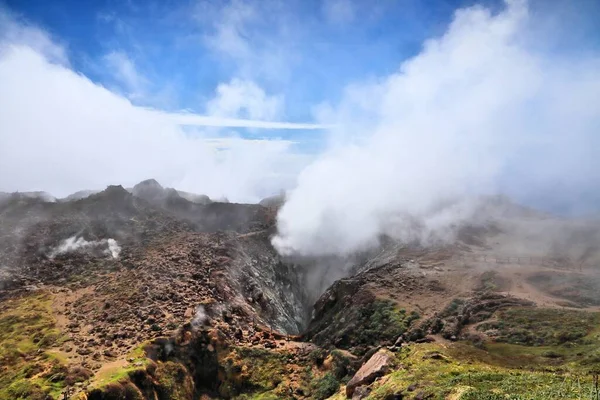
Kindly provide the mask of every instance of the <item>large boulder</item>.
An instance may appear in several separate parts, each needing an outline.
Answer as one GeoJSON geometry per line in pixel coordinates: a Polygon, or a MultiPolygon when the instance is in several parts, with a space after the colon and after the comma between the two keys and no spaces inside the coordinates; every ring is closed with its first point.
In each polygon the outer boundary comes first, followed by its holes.
{"type": "Polygon", "coordinates": [[[364,364],[360,368],[346,386],[346,396],[351,399],[357,387],[367,385],[373,382],[377,378],[382,376],[388,373],[393,363],[394,357],[393,353],[386,349],[380,349],[364,364]]]}

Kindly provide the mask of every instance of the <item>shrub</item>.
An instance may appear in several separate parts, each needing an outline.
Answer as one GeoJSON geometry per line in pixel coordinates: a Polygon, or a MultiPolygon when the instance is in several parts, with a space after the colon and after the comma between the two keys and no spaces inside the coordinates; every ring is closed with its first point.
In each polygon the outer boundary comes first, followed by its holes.
{"type": "Polygon", "coordinates": [[[326,399],[330,397],[338,391],[339,387],[339,382],[333,374],[327,373],[321,378],[314,382],[312,386],[313,392],[313,398],[317,400],[322,400],[326,399]]]}
{"type": "Polygon", "coordinates": [[[321,348],[317,348],[309,353],[308,357],[310,361],[318,366],[321,366],[327,356],[327,352],[321,348]]]}
{"type": "Polygon", "coordinates": [[[13,399],[18,400],[24,399],[31,400],[46,400],[47,395],[42,389],[39,385],[30,382],[26,380],[19,380],[12,383],[8,388],[8,392],[12,397],[13,399]]]}

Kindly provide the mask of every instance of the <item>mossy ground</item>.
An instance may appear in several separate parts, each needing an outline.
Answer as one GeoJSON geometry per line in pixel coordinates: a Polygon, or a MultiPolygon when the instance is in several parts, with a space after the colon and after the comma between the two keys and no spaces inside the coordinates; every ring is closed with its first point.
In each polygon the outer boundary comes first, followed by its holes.
{"type": "MultiPolygon", "coordinates": [[[[423,398],[462,400],[491,400],[592,399],[594,388],[592,374],[600,369],[600,314],[566,309],[549,309],[530,307],[520,307],[497,311],[487,323],[480,324],[478,329],[493,338],[476,345],[469,342],[411,344],[400,349],[396,354],[398,364],[403,366],[372,384],[369,399],[385,399],[388,395],[401,393],[408,399],[422,392],[423,398]]],[[[219,355],[220,375],[220,395],[225,398],[265,400],[289,398],[296,396],[312,399],[345,399],[344,386],[357,367],[344,351],[318,349],[305,355],[282,349],[273,350],[251,347],[228,347],[219,355]]],[[[49,395],[58,399],[67,382],[89,379],[84,370],[79,378],[56,347],[65,339],[57,329],[51,308],[52,296],[46,292],[4,301],[0,307],[0,398],[43,400],[49,395]]],[[[151,375],[153,392],[171,399],[183,400],[194,397],[194,386],[191,376],[182,364],[169,361],[152,363],[146,357],[141,345],[128,355],[127,363],[103,370],[95,376],[87,387],[136,399],[146,398],[142,388],[133,385],[132,376],[138,372],[151,375]]],[[[351,334],[354,341],[379,339],[386,341],[407,329],[417,315],[398,308],[394,303],[377,300],[372,307],[360,310],[358,315],[361,322],[351,334]]]]}
{"type": "Polygon", "coordinates": [[[65,380],[68,376],[65,360],[59,353],[48,350],[62,343],[65,339],[56,328],[56,322],[51,309],[51,295],[47,293],[37,293],[14,299],[7,299],[0,304],[0,398],[15,399],[44,399],[48,395],[57,398],[65,385],[65,380]]]}
{"type": "MultiPolygon", "coordinates": [[[[49,396],[57,400],[66,387],[79,383],[86,384],[92,375],[91,371],[68,363],[68,358],[57,347],[69,339],[56,328],[56,321],[52,311],[52,294],[44,292],[37,292],[32,294],[3,301],[0,305],[0,399],[45,399],[49,396]]],[[[120,366],[107,369],[93,379],[90,387],[100,387],[126,379],[132,371],[145,368],[147,361],[142,346],[138,346],[128,357],[134,359],[124,367],[120,366]]]]}
{"type": "Polygon", "coordinates": [[[256,400],[281,399],[303,397],[312,399],[323,400],[336,393],[355,371],[350,365],[350,361],[342,352],[336,351],[329,352],[321,349],[306,356],[301,356],[294,352],[253,348],[238,348],[233,349],[221,362],[223,368],[221,377],[222,383],[220,390],[222,397],[249,400],[256,400]]]}
{"type": "MultiPolygon", "coordinates": [[[[412,344],[401,349],[396,356],[401,368],[372,384],[372,392],[367,399],[384,399],[388,396],[401,393],[407,398],[412,398],[420,392],[422,398],[462,400],[529,400],[566,399],[579,400],[600,398],[593,382],[594,373],[600,372],[600,314],[569,310],[523,307],[499,311],[493,317],[494,324],[481,329],[495,329],[500,343],[489,340],[475,347],[471,342],[412,344]]],[[[341,390],[333,399],[342,399],[346,396],[341,390]]]]}
{"type": "Polygon", "coordinates": [[[499,291],[504,289],[508,285],[507,281],[500,276],[497,271],[493,270],[484,272],[481,276],[479,284],[476,290],[481,291],[499,291]]]}
{"type": "Polygon", "coordinates": [[[358,301],[354,304],[340,305],[338,312],[332,313],[331,317],[324,320],[321,324],[320,333],[314,337],[314,342],[324,347],[334,346],[338,348],[348,350],[357,355],[363,355],[371,348],[382,345],[391,345],[399,336],[408,331],[414,321],[420,318],[419,314],[415,311],[408,311],[391,300],[370,295],[365,301],[358,301]]]}
{"type": "Polygon", "coordinates": [[[87,388],[88,394],[87,400],[108,399],[141,400],[152,398],[175,400],[185,400],[193,398],[195,389],[193,380],[188,370],[181,363],[170,361],[160,362],[162,361],[153,362],[145,357],[142,345],[129,354],[130,361],[124,366],[114,366],[98,373],[87,388]]]}
{"type": "Polygon", "coordinates": [[[121,381],[128,378],[131,373],[139,370],[143,370],[146,368],[150,361],[146,356],[144,349],[145,344],[141,344],[131,351],[126,357],[127,362],[123,361],[124,366],[118,363],[111,367],[105,368],[99,371],[98,372],[91,381],[89,386],[93,388],[99,388],[105,385],[121,381]]]}
{"type": "Polygon", "coordinates": [[[532,346],[542,346],[559,345],[567,343],[578,344],[583,343],[582,339],[595,329],[600,323],[600,314],[580,311],[526,307],[505,310],[496,313],[496,321],[479,325],[478,329],[482,331],[489,330],[495,330],[495,341],[500,342],[532,346]]]}
{"type": "MultiPolygon", "coordinates": [[[[484,350],[478,350],[461,353],[459,348],[450,349],[440,344],[420,344],[407,347],[397,354],[398,362],[402,363],[402,368],[372,384],[372,392],[367,399],[385,399],[394,394],[402,394],[407,398],[411,398],[420,393],[423,398],[441,400],[451,399],[456,400],[509,400],[589,399],[593,390],[592,376],[584,374],[578,375],[526,370],[518,370],[487,364],[479,359],[485,359],[484,350]]],[[[345,393],[339,392],[333,399],[345,399],[345,393]]]]}
{"type": "Polygon", "coordinates": [[[219,391],[225,397],[232,397],[242,399],[259,399],[280,398],[289,394],[292,386],[291,379],[306,381],[306,372],[296,367],[297,361],[293,353],[285,351],[275,351],[258,348],[233,347],[220,361],[221,368],[220,375],[221,384],[219,391]]]}
{"type": "Polygon", "coordinates": [[[549,309],[524,307],[505,310],[496,313],[494,322],[480,325],[478,329],[482,331],[494,331],[494,341],[486,343],[484,347],[490,355],[495,356],[494,364],[501,363],[519,368],[540,369],[573,373],[589,373],[600,370],[600,314],[573,310],[549,309]]]}
{"type": "MultiPolygon", "coordinates": [[[[469,342],[412,344],[401,348],[396,354],[399,369],[373,383],[369,399],[386,399],[388,395],[401,393],[407,398],[412,398],[421,393],[423,398],[461,400],[493,400],[590,399],[593,388],[591,372],[600,366],[600,321],[598,314],[567,310],[520,307],[497,312],[490,320],[497,324],[498,337],[506,342],[487,341],[477,345],[469,342]],[[532,333],[528,337],[518,334],[522,328],[532,333]]],[[[220,398],[265,400],[291,398],[298,396],[310,399],[345,398],[344,385],[355,372],[355,361],[348,358],[348,352],[318,349],[302,356],[292,351],[246,347],[230,347],[222,350],[219,357],[220,373],[220,398]]],[[[391,321],[401,325],[411,314],[387,305],[376,309],[362,328],[368,330],[391,321]],[[398,313],[399,321],[393,320],[398,313]]],[[[179,375],[185,384],[185,371],[177,372],[173,368],[153,375],[171,381],[179,375]]],[[[174,392],[175,386],[161,383],[165,390],[174,392]]],[[[189,393],[184,391],[174,398],[184,398],[189,393]]],[[[365,332],[356,332],[358,338],[365,332]]]]}

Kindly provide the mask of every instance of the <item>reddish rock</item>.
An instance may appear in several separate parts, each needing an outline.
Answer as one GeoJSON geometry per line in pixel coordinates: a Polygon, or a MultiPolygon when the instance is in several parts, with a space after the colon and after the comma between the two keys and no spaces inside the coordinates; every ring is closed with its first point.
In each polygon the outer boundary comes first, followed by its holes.
{"type": "Polygon", "coordinates": [[[364,364],[361,367],[350,381],[346,384],[346,396],[351,399],[357,387],[370,384],[377,378],[382,376],[389,372],[390,367],[393,362],[393,353],[386,349],[381,349],[376,353],[364,364]]]}

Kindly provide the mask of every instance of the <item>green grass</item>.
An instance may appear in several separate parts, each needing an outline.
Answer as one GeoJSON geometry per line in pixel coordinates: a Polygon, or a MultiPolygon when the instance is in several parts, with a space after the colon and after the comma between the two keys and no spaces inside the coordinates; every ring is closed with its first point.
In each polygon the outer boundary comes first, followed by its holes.
{"type": "Polygon", "coordinates": [[[340,382],[333,373],[327,373],[320,378],[319,378],[312,382],[312,389],[311,394],[313,399],[320,400],[324,400],[328,398],[334,394],[338,391],[340,386],[340,382]]]}
{"type": "Polygon", "coordinates": [[[484,272],[481,276],[479,285],[476,290],[485,291],[496,291],[500,290],[504,283],[502,279],[501,279],[496,271],[491,270],[484,272]]]}
{"type": "Polygon", "coordinates": [[[473,353],[461,354],[455,350],[451,351],[437,344],[420,344],[404,349],[398,357],[404,367],[375,383],[369,399],[384,399],[390,394],[401,393],[408,397],[408,386],[416,385],[415,392],[422,392],[438,400],[452,398],[458,400],[506,400],[533,400],[566,399],[576,400],[591,399],[592,377],[584,374],[580,375],[560,374],[549,372],[518,370],[491,365],[477,360],[473,353]],[[430,357],[431,354],[442,354],[442,360],[430,357]],[[462,356],[462,360],[455,358],[452,354],[462,356]]]}
{"type": "Polygon", "coordinates": [[[192,377],[183,364],[170,361],[154,363],[146,357],[144,348],[147,343],[142,343],[125,356],[130,361],[125,365],[116,365],[112,368],[101,371],[95,375],[89,386],[92,394],[97,393],[110,398],[140,400],[144,398],[140,390],[132,381],[133,377],[139,374],[150,377],[153,383],[152,389],[159,399],[183,400],[192,398],[194,391],[194,385],[192,377]]]}
{"type": "Polygon", "coordinates": [[[0,398],[23,399],[45,398],[47,394],[56,399],[64,387],[63,379],[65,367],[66,362],[58,353],[47,351],[52,347],[57,346],[64,342],[65,338],[56,328],[51,306],[52,298],[48,293],[37,293],[32,295],[16,299],[8,299],[0,304],[0,398]]]}
{"type": "MultiPolygon", "coordinates": [[[[496,312],[494,320],[482,327],[484,331],[494,329],[498,342],[488,341],[481,347],[475,347],[469,341],[442,345],[437,343],[425,344],[413,344],[402,349],[397,355],[398,361],[403,367],[373,384],[370,399],[385,399],[388,395],[401,393],[407,398],[412,398],[418,391],[428,395],[430,399],[474,400],[537,400],[555,399],[586,400],[596,399],[593,393],[592,373],[600,370],[600,317],[598,313],[587,313],[583,311],[521,307],[496,312]],[[407,391],[410,385],[417,386],[413,393],[407,391]]],[[[340,392],[334,399],[343,397],[340,392]]]]}
{"type": "Polygon", "coordinates": [[[101,388],[107,385],[128,380],[131,373],[140,370],[145,370],[150,361],[146,356],[144,349],[146,343],[142,343],[127,354],[126,359],[131,360],[124,366],[116,366],[113,368],[106,369],[96,374],[90,384],[91,387],[96,388],[101,388]]]}
{"type": "Polygon", "coordinates": [[[493,334],[494,340],[485,344],[484,347],[489,356],[489,362],[495,365],[502,365],[511,367],[574,373],[583,373],[600,370],[600,314],[573,310],[548,309],[523,307],[497,312],[495,316],[497,321],[483,324],[478,327],[480,331],[493,334]]]}
{"type": "Polygon", "coordinates": [[[393,301],[379,299],[375,299],[358,307],[351,308],[346,312],[340,312],[324,332],[325,337],[336,344],[337,348],[350,349],[357,354],[364,354],[369,347],[394,343],[397,338],[408,330],[412,323],[420,317],[416,312],[408,312],[404,309],[399,309],[393,301]]]}
{"type": "Polygon", "coordinates": [[[167,398],[173,400],[181,400],[192,399],[194,392],[194,386],[193,379],[183,365],[178,363],[168,361],[163,363],[159,362],[155,372],[158,382],[158,386],[159,398],[167,398]]]}
{"type": "Polygon", "coordinates": [[[348,372],[354,373],[347,358],[342,352],[334,351],[329,354],[325,351],[316,351],[305,357],[299,357],[289,352],[256,348],[234,347],[230,353],[220,360],[220,364],[223,368],[222,383],[219,391],[223,398],[232,398],[240,400],[265,400],[294,398],[296,389],[300,390],[306,398],[323,400],[337,392],[347,376],[348,372]],[[326,357],[327,362],[323,362],[326,357]]]}
{"type": "Polygon", "coordinates": [[[600,315],[596,313],[568,310],[522,307],[496,312],[497,321],[479,325],[478,330],[483,331],[493,330],[497,332],[494,336],[495,341],[530,346],[545,346],[560,345],[568,343],[579,344],[585,342],[584,338],[590,334],[600,323],[600,315]]]}
{"type": "Polygon", "coordinates": [[[255,348],[234,347],[230,353],[220,360],[223,372],[223,381],[219,390],[222,396],[243,399],[268,398],[263,396],[275,395],[284,388],[279,388],[280,383],[288,376],[287,366],[291,361],[291,353],[271,351],[265,349],[255,348]],[[242,392],[247,395],[241,396],[242,392]]]}

